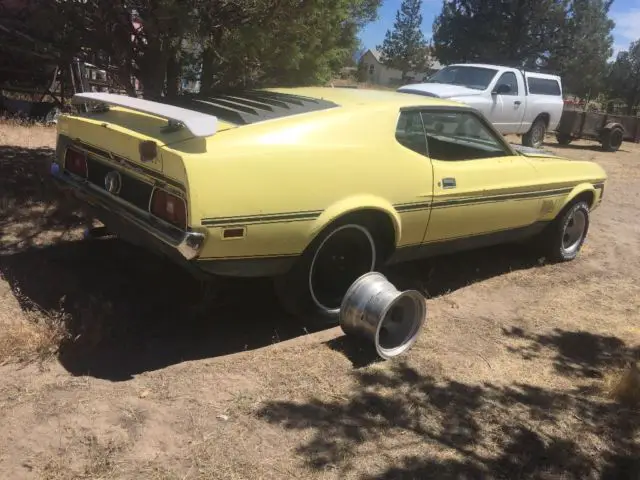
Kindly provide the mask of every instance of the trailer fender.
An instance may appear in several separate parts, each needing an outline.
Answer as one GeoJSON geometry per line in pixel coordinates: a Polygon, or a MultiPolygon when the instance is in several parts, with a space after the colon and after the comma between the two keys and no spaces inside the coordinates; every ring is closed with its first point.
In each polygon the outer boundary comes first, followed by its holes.
{"type": "Polygon", "coordinates": [[[603,128],[603,132],[612,130],[616,128],[620,128],[623,132],[624,134],[625,130],[624,127],[622,124],[615,122],[608,122],[603,128]]]}

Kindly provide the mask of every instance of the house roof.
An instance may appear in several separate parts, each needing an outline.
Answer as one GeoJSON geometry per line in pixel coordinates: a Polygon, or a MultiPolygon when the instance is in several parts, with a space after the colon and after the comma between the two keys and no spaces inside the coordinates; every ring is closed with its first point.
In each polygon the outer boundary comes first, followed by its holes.
{"type": "MultiPolygon", "coordinates": [[[[373,56],[378,63],[382,64],[381,57],[382,59],[382,55],[380,51],[376,49],[368,49],[368,50],[373,56]]],[[[432,57],[431,58],[431,69],[438,70],[439,70],[444,67],[443,66],[438,60],[432,57]]]]}

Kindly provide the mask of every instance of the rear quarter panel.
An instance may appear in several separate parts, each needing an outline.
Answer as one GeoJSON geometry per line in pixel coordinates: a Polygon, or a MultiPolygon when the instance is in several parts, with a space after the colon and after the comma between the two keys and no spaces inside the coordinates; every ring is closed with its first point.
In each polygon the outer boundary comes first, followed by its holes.
{"type": "Polygon", "coordinates": [[[206,229],[209,238],[200,258],[219,258],[299,254],[319,231],[336,217],[353,210],[368,207],[386,211],[395,224],[398,245],[421,242],[429,209],[398,214],[393,204],[430,200],[433,187],[431,164],[428,159],[403,147],[394,138],[399,109],[383,106],[363,109],[340,108],[257,123],[221,133],[208,140],[207,153],[185,156],[185,163],[189,178],[192,220],[195,226],[206,229]],[[246,237],[239,239],[222,239],[222,232],[226,226],[246,227],[246,237]]]}
{"type": "Polygon", "coordinates": [[[605,170],[598,163],[587,161],[578,161],[546,156],[531,156],[527,158],[536,170],[536,180],[540,190],[551,192],[545,198],[543,204],[543,215],[539,220],[551,220],[574,198],[584,192],[592,192],[594,200],[590,206],[592,210],[599,205],[602,194],[602,189],[607,178],[605,170]]]}

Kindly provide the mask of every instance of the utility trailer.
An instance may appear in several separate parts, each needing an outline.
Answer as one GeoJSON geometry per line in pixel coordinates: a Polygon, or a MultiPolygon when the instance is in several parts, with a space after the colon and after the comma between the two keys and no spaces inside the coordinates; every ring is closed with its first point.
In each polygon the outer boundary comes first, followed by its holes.
{"type": "Polygon", "coordinates": [[[592,112],[570,108],[565,108],[555,131],[557,142],[562,145],[569,145],[574,139],[591,139],[600,143],[604,151],[615,152],[621,147],[623,141],[631,141],[636,143],[640,142],[640,117],[619,115],[597,112],[592,112]]]}

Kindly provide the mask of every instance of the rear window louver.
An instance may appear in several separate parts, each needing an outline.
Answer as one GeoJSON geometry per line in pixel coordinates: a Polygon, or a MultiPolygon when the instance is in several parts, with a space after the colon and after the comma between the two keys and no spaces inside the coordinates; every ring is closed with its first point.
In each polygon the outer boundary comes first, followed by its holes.
{"type": "Polygon", "coordinates": [[[158,102],[193,110],[202,113],[214,115],[223,121],[240,125],[245,125],[265,120],[279,118],[297,114],[334,108],[339,105],[326,100],[298,95],[260,90],[247,90],[243,91],[226,92],[208,96],[196,94],[183,94],[174,99],[163,98],[158,102]]]}

